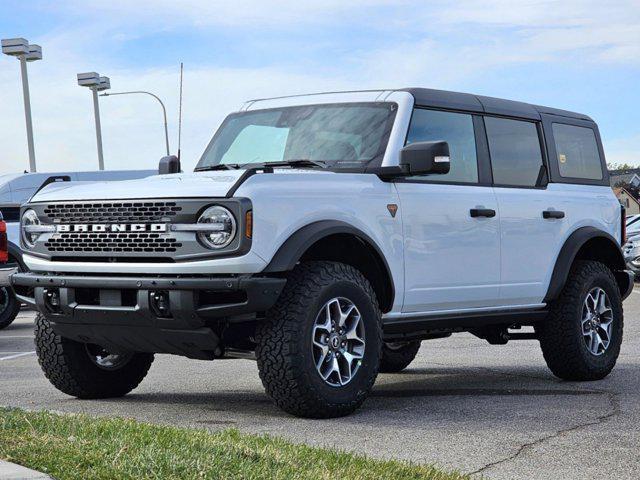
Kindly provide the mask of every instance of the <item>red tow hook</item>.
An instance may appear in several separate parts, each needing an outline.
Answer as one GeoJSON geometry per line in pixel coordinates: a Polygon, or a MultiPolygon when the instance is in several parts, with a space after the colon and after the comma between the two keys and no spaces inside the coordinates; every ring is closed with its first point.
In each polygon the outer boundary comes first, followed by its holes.
{"type": "Polygon", "coordinates": [[[6,223],[4,221],[1,212],[0,214],[0,263],[4,263],[8,262],[8,243],[6,223]]]}

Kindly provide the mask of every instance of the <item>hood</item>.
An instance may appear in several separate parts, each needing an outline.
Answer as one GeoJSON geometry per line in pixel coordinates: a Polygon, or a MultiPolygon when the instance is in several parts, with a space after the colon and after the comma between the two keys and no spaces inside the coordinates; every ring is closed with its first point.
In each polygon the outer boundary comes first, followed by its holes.
{"type": "Polygon", "coordinates": [[[160,175],[135,180],[100,182],[63,182],[50,184],[35,195],[30,201],[35,202],[100,200],[170,198],[182,197],[186,198],[203,197],[225,197],[246,170],[226,170],[222,171],[160,175]]]}

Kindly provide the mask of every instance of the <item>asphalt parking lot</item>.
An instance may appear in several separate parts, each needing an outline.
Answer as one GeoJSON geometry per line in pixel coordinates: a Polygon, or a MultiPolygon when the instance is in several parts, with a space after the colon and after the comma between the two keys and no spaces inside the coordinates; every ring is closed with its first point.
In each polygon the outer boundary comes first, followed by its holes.
{"type": "Polygon", "coordinates": [[[158,355],[149,375],[137,390],[123,399],[100,401],[80,401],[56,391],[42,375],[33,352],[32,331],[33,313],[23,312],[13,325],[0,333],[0,404],[35,409],[133,417],[146,421],[212,429],[235,427],[245,432],[274,434],[298,442],[360,452],[377,457],[391,457],[475,472],[496,479],[603,478],[632,479],[640,469],[640,314],[640,290],[639,286],[625,303],[626,320],[624,346],[617,366],[606,380],[589,383],[560,382],[547,371],[536,341],[512,342],[505,346],[491,346],[465,333],[443,340],[424,342],[418,358],[404,374],[381,375],[370,398],[356,414],[342,419],[318,421],[292,418],[273,406],[263,392],[254,361],[240,360],[205,362],[164,355],[158,355]]]}

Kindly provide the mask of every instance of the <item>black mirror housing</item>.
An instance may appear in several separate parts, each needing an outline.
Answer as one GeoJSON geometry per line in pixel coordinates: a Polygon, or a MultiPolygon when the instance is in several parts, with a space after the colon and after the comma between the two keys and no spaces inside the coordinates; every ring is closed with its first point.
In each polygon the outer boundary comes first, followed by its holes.
{"type": "Polygon", "coordinates": [[[447,174],[450,170],[450,161],[449,146],[447,142],[443,141],[437,141],[433,142],[418,142],[407,145],[400,151],[400,158],[398,166],[386,166],[374,168],[367,171],[376,174],[384,181],[391,181],[395,178],[417,175],[436,174],[447,174]]]}
{"type": "Polygon", "coordinates": [[[402,171],[407,175],[440,174],[447,174],[450,170],[450,155],[448,142],[442,141],[436,141],[434,142],[418,142],[407,145],[400,152],[400,166],[402,171]]]}
{"type": "Polygon", "coordinates": [[[162,157],[159,163],[158,173],[162,175],[167,174],[180,173],[181,170],[180,161],[175,155],[171,155],[162,157]]]}

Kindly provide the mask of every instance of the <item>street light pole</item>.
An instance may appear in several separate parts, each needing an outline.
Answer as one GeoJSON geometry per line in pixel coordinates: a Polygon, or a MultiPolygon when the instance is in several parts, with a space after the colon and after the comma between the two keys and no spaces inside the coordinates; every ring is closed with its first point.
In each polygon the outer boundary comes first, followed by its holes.
{"type": "Polygon", "coordinates": [[[17,57],[20,62],[26,125],[29,161],[31,172],[36,172],[36,164],[33,133],[32,119],[27,69],[27,62],[42,60],[42,50],[40,46],[33,44],[29,44],[27,40],[23,38],[14,38],[1,40],[2,52],[7,55],[17,57]]]}
{"type": "Polygon", "coordinates": [[[27,135],[28,151],[30,168],[30,172],[36,172],[36,164],[33,133],[32,118],[30,103],[30,96],[28,80],[27,65],[26,55],[20,55],[19,59],[21,67],[21,72],[24,104],[27,135]]]}
{"type": "Polygon", "coordinates": [[[163,112],[165,137],[166,155],[169,156],[170,154],[169,138],[168,133],[167,115],[165,106],[161,99],[156,95],[150,92],[144,91],[128,91],[126,92],[119,92],[105,93],[100,95],[103,96],[121,95],[134,94],[145,94],[150,96],[156,99],[159,103],[161,107],[163,112]]]}
{"type": "Polygon", "coordinates": [[[101,127],[99,105],[99,101],[96,87],[91,87],[92,92],[94,109],[95,124],[96,132],[96,140],[97,144],[98,156],[99,170],[104,170],[104,166],[103,149],[102,142],[101,127]]]}
{"type": "Polygon", "coordinates": [[[110,79],[95,72],[89,72],[77,74],[78,85],[90,88],[92,92],[96,133],[96,138],[98,154],[99,169],[104,171],[104,164],[102,140],[99,106],[98,92],[110,89],[110,79]]]}

